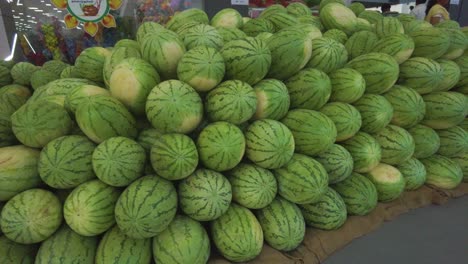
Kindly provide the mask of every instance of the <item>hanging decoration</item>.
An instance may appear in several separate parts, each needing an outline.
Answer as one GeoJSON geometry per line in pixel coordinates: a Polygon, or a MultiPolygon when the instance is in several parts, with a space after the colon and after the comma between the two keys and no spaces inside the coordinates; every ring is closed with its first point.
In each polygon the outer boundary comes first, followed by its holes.
{"type": "Polygon", "coordinates": [[[123,0],[51,0],[52,4],[58,8],[69,11],[64,18],[65,25],[69,29],[77,28],[82,23],[85,32],[94,37],[97,33],[99,29],[99,23],[106,28],[111,28],[116,27],[116,21],[113,15],[109,14],[110,10],[116,10],[121,7],[123,0]]]}

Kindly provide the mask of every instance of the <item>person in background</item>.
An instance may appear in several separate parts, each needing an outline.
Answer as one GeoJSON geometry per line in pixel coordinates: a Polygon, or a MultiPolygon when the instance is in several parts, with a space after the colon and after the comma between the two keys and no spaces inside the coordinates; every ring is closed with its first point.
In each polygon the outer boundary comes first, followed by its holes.
{"type": "Polygon", "coordinates": [[[414,9],[409,13],[416,17],[417,20],[424,20],[426,15],[426,0],[416,0],[416,5],[414,9]]]}
{"type": "Polygon", "coordinates": [[[449,13],[446,8],[448,6],[449,0],[429,0],[426,10],[426,15],[425,20],[433,25],[435,25],[443,21],[450,20],[450,16],[449,13]]]}
{"type": "Polygon", "coordinates": [[[386,3],[384,4],[382,4],[381,9],[382,14],[384,14],[390,12],[391,6],[390,4],[386,3]]]}
{"type": "Polygon", "coordinates": [[[415,6],[410,6],[409,8],[411,13],[412,10],[413,12],[414,7],[415,6]]]}

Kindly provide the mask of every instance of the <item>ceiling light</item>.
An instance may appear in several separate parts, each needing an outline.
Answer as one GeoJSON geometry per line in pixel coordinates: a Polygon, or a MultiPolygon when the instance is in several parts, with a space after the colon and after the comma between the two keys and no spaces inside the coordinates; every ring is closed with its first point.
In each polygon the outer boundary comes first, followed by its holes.
{"type": "Polygon", "coordinates": [[[39,9],[37,7],[29,7],[27,8],[32,10],[39,9]]]}
{"type": "Polygon", "coordinates": [[[33,11],[37,12],[43,12],[43,10],[37,10],[39,9],[33,11]]]}
{"type": "Polygon", "coordinates": [[[51,6],[51,4],[44,4],[47,6],[51,6]]]}
{"type": "Polygon", "coordinates": [[[22,6],[24,4],[20,3],[20,0],[17,0],[17,4],[18,6],[22,6]]]}

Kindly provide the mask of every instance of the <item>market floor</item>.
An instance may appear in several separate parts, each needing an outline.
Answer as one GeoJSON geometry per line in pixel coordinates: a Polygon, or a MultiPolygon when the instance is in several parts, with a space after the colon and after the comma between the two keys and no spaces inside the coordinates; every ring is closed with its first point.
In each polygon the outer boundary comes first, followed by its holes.
{"type": "Polygon", "coordinates": [[[431,206],[413,210],[392,221],[384,223],[378,230],[353,241],[344,248],[338,251],[323,262],[325,264],[445,264],[468,264],[468,195],[464,197],[452,200],[443,206],[431,206]]]}

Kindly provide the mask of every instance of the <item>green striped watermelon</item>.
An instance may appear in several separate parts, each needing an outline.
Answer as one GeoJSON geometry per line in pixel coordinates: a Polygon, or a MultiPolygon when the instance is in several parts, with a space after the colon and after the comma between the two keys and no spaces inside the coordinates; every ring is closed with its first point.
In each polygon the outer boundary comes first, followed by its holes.
{"type": "Polygon", "coordinates": [[[142,176],[146,159],[145,149],[132,139],[121,137],[113,137],[104,141],[98,145],[92,154],[92,167],[98,178],[103,182],[111,186],[120,187],[127,186],[135,180],[142,176]]]}
{"type": "Polygon", "coordinates": [[[6,94],[12,93],[25,98],[29,98],[31,95],[31,90],[28,88],[24,86],[16,84],[11,84],[9,85],[3,86],[0,90],[0,97],[6,94]]]}
{"type": "Polygon", "coordinates": [[[340,144],[348,150],[352,157],[354,162],[354,171],[360,173],[364,173],[369,171],[379,164],[381,157],[381,148],[378,142],[375,138],[368,134],[363,132],[358,132],[355,136],[341,143],[340,144]]]}
{"type": "Polygon", "coordinates": [[[241,30],[237,28],[216,28],[218,32],[221,36],[223,39],[224,43],[226,43],[235,40],[242,39],[247,37],[247,34],[245,33],[241,30]]]}
{"type": "Polygon", "coordinates": [[[49,71],[42,69],[40,69],[32,73],[30,81],[31,86],[34,90],[42,86],[47,84],[52,81],[59,79],[60,76],[53,73],[49,71]]]}
{"type": "Polygon", "coordinates": [[[388,164],[393,165],[398,165],[412,157],[414,153],[415,148],[415,144],[414,140],[409,132],[402,128],[394,125],[389,125],[382,130],[377,133],[373,135],[378,142],[381,147],[381,161],[388,164]]]}
{"type": "Polygon", "coordinates": [[[434,60],[428,58],[418,57],[413,57],[400,65],[400,73],[399,84],[410,87],[414,89],[421,94],[426,94],[431,92],[437,89],[442,83],[444,79],[443,71],[439,64],[434,60]]]}
{"type": "Polygon", "coordinates": [[[329,4],[332,3],[341,4],[339,5],[345,6],[345,4],[344,0],[322,0],[321,2],[320,0],[319,10],[321,11],[323,7],[324,7],[329,4]]]}
{"type": "Polygon", "coordinates": [[[365,5],[360,2],[352,2],[348,7],[354,12],[357,17],[360,13],[361,13],[366,10],[365,5]]]}
{"type": "Polygon", "coordinates": [[[292,15],[296,16],[307,15],[311,15],[312,13],[309,7],[306,5],[302,3],[298,2],[292,2],[294,3],[290,3],[286,8],[287,12],[292,15]]]}
{"type": "Polygon", "coordinates": [[[199,135],[196,143],[200,159],[204,166],[210,169],[218,171],[225,171],[234,168],[242,160],[245,151],[246,141],[242,132],[237,126],[227,122],[220,121],[211,124],[204,128],[199,135]]]}
{"type": "Polygon", "coordinates": [[[446,157],[450,157],[454,156],[468,152],[468,131],[465,131],[462,127],[457,126],[450,128],[436,131],[440,139],[440,147],[437,153],[446,157]]]}
{"type": "Polygon", "coordinates": [[[78,78],[80,77],[78,73],[76,72],[75,67],[76,66],[67,66],[60,74],[60,76],[59,76],[61,79],[66,78],[78,78]]]}
{"type": "Polygon", "coordinates": [[[421,123],[434,129],[446,129],[455,126],[463,121],[466,116],[468,112],[468,100],[465,95],[455,92],[436,92],[423,96],[424,101],[426,105],[426,115],[421,123]]]}
{"type": "Polygon", "coordinates": [[[1,212],[0,219],[0,227],[5,236],[12,241],[23,244],[31,244],[41,242],[49,237],[59,228],[62,221],[62,206],[59,200],[52,192],[41,189],[29,189],[11,198],[4,206],[1,212]]]}
{"type": "Polygon", "coordinates": [[[13,93],[5,93],[7,94],[0,95],[0,100],[1,104],[0,105],[0,112],[1,114],[6,116],[6,117],[10,118],[13,113],[15,112],[22,106],[27,102],[27,98],[18,95],[13,93]]]}
{"type": "Polygon", "coordinates": [[[116,203],[121,193],[119,189],[110,186],[98,180],[93,180],[80,185],[72,191],[65,201],[63,210],[65,221],[71,229],[77,233],[84,236],[95,236],[104,232],[110,228],[115,224],[114,209],[116,203]]]}
{"type": "Polygon", "coordinates": [[[294,137],[295,147],[295,152],[313,156],[325,150],[335,142],[337,135],[337,130],[333,121],[324,114],[316,111],[304,109],[296,109],[288,112],[288,114],[280,121],[290,129],[294,137]]]}
{"type": "Polygon", "coordinates": [[[287,88],[285,84],[279,80],[273,79],[265,79],[252,86],[256,94],[257,102],[256,112],[252,118],[254,120],[263,119],[267,119],[278,120],[284,117],[288,111],[290,106],[290,96],[287,88]]]}
{"type": "Polygon", "coordinates": [[[405,190],[415,190],[421,187],[425,183],[426,179],[426,170],[424,166],[418,159],[414,158],[410,158],[410,159],[400,164],[396,167],[401,173],[405,181],[405,190]]]}
{"type": "Polygon", "coordinates": [[[374,24],[372,24],[368,21],[365,19],[357,17],[357,23],[356,28],[357,32],[362,31],[366,31],[373,32],[374,30],[374,24]]]}
{"type": "Polygon", "coordinates": [[[268,72],[269,69],[272,62],[272,54],[268,48],[267,43],[257,38],[247,37],[247,38],[235,40],[226,43],[220,51],[224,59],[226,67],[226,79],[242,81],[252,85],[258,82],[264,78],[268,72]]]}
{"type": "Polygon", "coordinates": [[[331,81],[332,88],[332,92],[330,97],[330,101],[333,102],[352,103],[356,101],[361,98],[365,91],[365,80],[361,74],[357,71],[353,69],[349,68],[342,68],[330,73],[329,77],[331,81]]]}
{"type": "Polygon", "coordinates": [[[340,228],[345,222],[347,218],[347,210],[346,205],[344,201],[336,191],[329,187],[327,189],[323,196],[316,202],[314,203],[300,205],[303,216],[307,225],[313,227],[320,229],[327,230],[334,230],[340,228]]]}
{"type": "Polygon", "coordinates": [[[161,83],[154,87],[148,96],[146,104],[146,110],[147,118],[156,129],[163,133],[188,133],[194,130],[202,120],[203,112],[203,105],[200,97],[196,91],[187,84],[176,80],[170,80],[161,83]]]}
{"type": "Polygon", "coordinates": [[[461,74],[460,75],[460,79],[458,83],[456,84],[457,90],[460,90],[460,92],[464,91],[463,94],[468,94],[468,54],[466,54],[454,60],[456,62],[460,69],[461,74]]]}
{"type": "Polygon", "coordinates": [[[135,181],[123,191],[119,198],[115,207],[115,219],[118,226],[124,234],[132,238],[139,239],[154,237],[166,229],[174,218],[177,210],[177,195],[176,190],[172,183],[155,175],[148,175],[135,181]]]}
{"type": "Polygon", "coordinates": [[[13,80],[10,74],[10,69],[6,68],[8,67],[0,66],[0,87],[2,87],[10,84],[14,81],[13,80]]]}
{"type": "Polygon", "coordinates": [[[204,227],[198,222],[186,216],[177,215],[166,230],[153,238],[153,250],[154,262],[162,264],[182,263],[201,264],[207,263],[210,256],[210,241],[207,233],[204,227]]]}
{"type": "Polygon", "coordinates": [[[86,237],[76,233],[66,225],[63,225],[59,230],[41,244],[34,263],[36,264],[57,263],[65,264],[82,263],[94,263],[96,252],[96,248],[98,244],[98,237],[86,237]]]}
{"type": "Polygon", "coordinates": [[[390,165],[384,163],[380,163],[380,164],[366,174],[366,175],[372,182],[375,186],[377,190],[378,196],[378,200],[381,202],[388,202],[397,199],[403,192],[405,188],[405,181],[400,171],[396,168],[390,165]]]}
{"type": "Polygon", "coordinates": [[[343,67],[346,63],[348,59],[348,53],[344,45],[332,39],[324,37],[313,39],[312,55],[310,60],[306,66],[320,70],[326,73],[329,73],[335,70],[343,67]]]}
{"type": "Polygon", "coordinates": [[[50,102],[34,102],[21,106],[11,117],[12,129],[17,139],[26,146],[33,147],[43,147],[48,143],[54,139],[67,134],[70,132],[72,123],[67,111],[61,106],[50,102]]]}
{"type": "Polygon", "coordinates": [[[64,105],[67,110],[74,113],[78,107],[79,106],[86,103],[90,96],[91,97],[97,95],[108,95],[110,96],[109,90],[93,85],[83,85],[75,88],[70,91],[66,96],[64,105]]]}
{"type": "Polygon", "coordinates": [[[357,22],[356,15],[350,9],[343,5],[338,3],[329,3],[324,6],[320,8],[320,18],[323,24],[326,29],[339,29],[343,31],[348,35],[350,35],[356,31],[356,26],[357,22]]]}
{"type": "Polygon", "coordinates": [[[115,47],[112,51],[110,55],[106,57],[103,68],[103,75],[104,83],[108,88],[109,86],[109,82],[112,74],[116,66],[125,59],[132,58],[141,58],[141,55],[139,49],[139,45],[137,48],[121,47],[115,47]]]}
{"type": "Polygon", "coordinates": [[[256,112],[257,99],[256,94],[252,87],[248,83],[238,80],[230,80],[222,83],[213,90],[209,92],[205,99],[205,108],[208,118],[213,121],[226,121],[238,125],[250,119],[256,112]]]}
{"type": "Polygon", "coordinates": [[[77,107],[75,114],[76,120],[80,128],[88,138],[97,143],[100,143],[109,138],[119,136],[123,136],[131,138],[135,138],[137,135],[136,123],[135,119],[122,103],[121,103],[115,98],[104,95],[98,95],[89,98],[88,102],[77,107]]]}
{"type": "Polygon", "coordinates": [[[231,185],[227,178],[220,173],[206,169],[199,169],[187,178],[181,181],[178,188],[179,201],[181,210],[187,215],[198,221],[211,221],[217,219],[227,211],[232,199],[232,190],[231,185]]]}
{"type": "Polygon", "coordinates": [[[410,31],[408,34],[413,40],[415,44],[415,49],[413,53],[413,57],[425,57],[429,59],[435,59],[439,58],[444,55],[450,46],[450,35],[443,30],[439,28],[433,27],[422,27],[417,30],[410,31]]]}
{"type": "MultiPolygon", "coordinates": [[[[121,39],[115,43],[114,48],[125,47],[129,48],[133,48],[139,50],[139,45],[137,41],[136,40],[128,39],[121,39]]],[[[145,24],[148,22],[144,22],[139,28],[141,28],[143,24],[145,24]]],[[[147,23],[152,24],[155,22],[152,23],[150,22],[147,23]]],[[[156,24],[160,26],[160,24],[154,23],[156,24]]]]}
{"type": "Polygon", "coordinates": [[[361,130],[368,133],[376,133],[380,131],[390,123],[392,119],[394,110],[392,105],[384,96],[371,94],[366,94],[352,105],[361,113],[362,123],[361,130]]]}
{"type": "Polygon", "coordinates": [[[257,211],[256,216],[262,228],[265,240],[270,246],[277,250],[284,251],[291,251],[298,247],[302,242],[305,236],[305,221],[300,209],[297,205],[287,200],[280,197],[277,197],[266,207],[257,211]]]}
{"type": "Polygon", "coordinates": [[[267,8],[260,13],[259,18],[265,18],[275,13],[287,13],[287,10],[283,5],[279,4],[274,4],[267,7],[267,8]]]}
{"type": "Polygon", "coordinates": [[[429,127],[422,125],[418,124],[418,125],[408,129],[408,131],[414,139],[415,145],[414,158],[427,158],[431,156],[437,152],[440,146],[440,139],[436,131],[429,127]]]}
{"type": "Polygon", "coordinates": [[[104,81],[103,72],[105,61],[107,57],[111,55],[110,51],[102,47],[91,47],[86,49],[76,58],[75,65],[75,69],[77,73],[81,78],[85,78],[95,82],[101,83],[104,81]]]}
{"type": "Polygon", "coordinates": [[[0,201],[6,201],[10,199],[14,196],[23,191],[39,186],[42,183],[37,170],[37,165],[39,161],[40,151],[36,149],[31,148],[21,145],[5,147],[0,148],[0,201]]]}
{"type": "Polygon", "coordinates": [[[399,126],[405,128],[409,128],[417,124],[423,120],[426,111],[426,107],[422,97],[413,89],[405,87],[406,86],[395,85],[391,90],[384,94],[384,96],[392,106],[393,110],[393,116],[391,122],[391,124],[399,126]]]}
{"type": "Polygon", "coordinates": [[[354,58],[345,66],[356,70],[362,74],[366,82],[366,93],[381,94],[389,90],[396,82],[398,78],[399,71],[399,67],[397,61],[393,57],[389,55],[384,53],[373,52],[354,58]]]}
{"type": "Polygon", "coordinates": [[[283,29],[291,27],[298,24],[298,20],[296,17],[285,12],[277,12],[270,15],[263,17],[268,20],[274,25],[275,31],[279,31],[283,29]]]}
{"type": "Polygon", "coordinates": [[[404,32],[404,28],[402,24],[398,18],[394,17],[384,17],[381,19],[376,21],[375,24],[375,31],[377,35],[381,38],[389,35],[396,34],[403,34],[404,32]]]}
{"type": "Polygon", "coordinates": [[[291,160],[284,166],[273,171],[278,182],[278,193],[280,195],[288,200],[297,204],[305,204],[317,202],[326,191],[328,183],[328,177],[327,172],[323,166],[316,160],[308,156],[300,154],[294,154],[291,160]]]}
{"type": "Polygon", "coordinates": [[[11,119],[9,114],[7,114],[0,112],[0,147],[5,147],[14,145],[18,142],[12,130],[11,123],[11,119]]]}
{"type": "Polygon", "coordinates": [[[348,53],[348,56],[350,60],[355,58],[373,51],[374,46],[376,45],[379,39],[377,35],[373,32],[369,31],[359,31],[350,36],[346,42],[345,47],[348,53]]]}
{"type": "Polygon", "coordinates": [[[414,41],[407,35],[400,33],[394,33],[396,34],[391,34],[383,36],[379,41],[377,41],[372,50],[374,52],[380,52],[388,54],[392,56],[396,60],[399,65],[404,62],[410,58],[414,50],[415,46],[414,41]]]}
{"type": "Polygon", "coordinates": [[[55,60],[50,60],[46,62],[42,65],[42,69],[46,70],[53,73],[58,76],[59,76],[64,69],[70,65],[62,61],[53,59],[55,60]]]}
{"type": "Polygon", "coordinates": [[[140,131],[137,141],[145,150],[147,154],[150,154],[152,148],[156,143],[160,136],[162,136],[162,133],[161,133],[155,129],[151,128],[147,128],[140,131]]]}
{"type": "Polygon", "coordinates": [[[290,29],[300,30],[301,31],[311,40],[315,40],[322,37],[322,33],[318,27],[314,25],[308,24],[300,24],[290,27],[290,29]]]}
{"type": "Polygon", "coordinates": [[[364,10],[359,14],[359,18],[362,18],[368,21],[372,24],[374,24],[378,21],[382,19],[383,19],[383,15],[378,11],[372,10],[364,10]]]}
{"type": "Polygon", "coordinates": [[[337,132],[336,142],[343,141],[352,137],[360,130],[362,124],[362,120],[360,112],[356,108],[349,104],[337,102],[327,103],[322,109],[321,107],[320,112],[324,114],[332,120],[335,125],[337,132]]]}
{"type": "MultiPolygon", "coordinates": [[[[136,39],[137,43],[141,44],[144,38],[148,35],[153,35],[165,30],[164,26],[158,23],[151,21],[146,21],[141,24],[138,28],[136,34],[136,39]]],[[[117,44],[115,46],[119,47],[117,45],[117,44]]],[[[140,46],[137,47],[140,48],[140,46]]]]}
{"type": "Polygon", "coordinates": [[[135,239],[127,236],[121,231],[117,225],[107,231],[99,242],[96,251],[95,264],[117,264],[121,263],[134,264],[147,264],[151,263],[152,254],[151,251],[151,239],[135,239]]]}
{"type": "Polygon", "coordinates": [[[330,39],[328,40],[333,40],[339,43],[344,45],[348,39],[348,37],[344,31],[337,29],[330,29],[323,33],[323,38],[330,39]]]}
{"type": "Polygon", "coordinates": [[[243,24],[243,22],[242,15],[236,9],[230,8],[224,8],[216,13],[212,18],[211,21],[211,25],[215,27],[236,28],[241,28],[243,24]]]}
{"type": "Polygon", "coordinates": [[[268,169],[275,169],[281,167],[289,162],[294,152],[295,148],[294,139],[293,135],[287,126],[278,121],[267,119],[262,119],[254,122],[249,126],[245,132],[246,150],[246,157],[256,165],[268,169]]]}
{"type": "Polygon", "coordinates": [[[42,150],[40,155],[37,169],[42,180],[48,185],[57,189],[66,189],[73,188],[96,177],[95,176],[92,165],[92,155],[95,148],[95,144],[87,138],[83,136],[72,135],[58,138],[48,143],[42,150]]]}
{"type": "Polygon", "coordinates": [[[465,118],[464,121],[463,121],[458,125],[461,127],[466,131],[468,131],[468,118],[465,118]]]}
{"type": "Polygon", "coordinates": [[[436,92],[441,91],[447,91],[453,88],[459,81],[461,76],[461,72],[460,68],[454,61],[442,59],[438,59],[437,61],[439,64],[443,73],[443,79],[439,86],[433,90],[436,92]]]}
{"type": "Polygon", "coordinates": [[[17,263],[26,264],[30,264],[34,263],[35,256],[38,248],[34,245],[26,245],[14,242],[4,236],[0,236],[0,263],[10,263],[12,264],[17,263]]]}
{"type": "Polygon", "coordinates": [[[30,79],[32,75],[35,71],[39,70],[40,68],[28,62],[19,62],[14,65],[10,70],[11,78],[12,78],[14,83],[17,84],[25,86],[30,86],[30,79]]]}
{"type": "Polygon", "coordinates": [[[194,172],[197,167],[199,158],[196,145],[190,137],[182,134],[165,134],[158,138],[151,150],[151,164],[157,174],[162,177],[168,180],[179,180],[187,177],[194,172]]]}
{"type": "Polygon", "coordinates": [[[197,22],[203,24],[207,24],[209,23],[209,19],[207,14],[202,10],[201,9],[191,8],[192,9],[187,9],[173,16],[166,25],[167,28],[171,30],[175,31],[184,24],[190,22],[197,22]]]}
{"type": "Polygon", "coordinates": [[[420,161],[424,164],[427,173],[426,178],[427,176],[426,184],[427,184],[443,189],[453,189],[457,187],[461,182],[463,178],[463,172],[459,164],[455,161],[449,158],[442,156],[438,155],[434,155],[428,158],[422,159],[420,161]]]}
{"type": "Polygon", "coordinates": [[[245,207],[252,209],[257,209],[264,208],[272,202],[277,193],[277,183],[273,173],[268,170],[256,165],[244,163],[241,163],[233,169],[229,171],[226,175],[232,187],[232,200],[245,207]]]}
{"type": "Polygon", "coordinates": [[[256,19],[252,19],[243,25],[242,29],[247,35],[251,37],[255,37],[261,33],[266,32],[270,33],[274,33],[275,31],[275,27],[273,23],[269,20],[263,18],[260,18],[256,19]]]}
{"type": "Polygon", "coordinates": [[[253,213],[248,209],[233,203],[226,212],[226,213],[211,223],[211,236],[216,247],[224,258],[234,262],[242,262],[251,260],[260,254],[263,246],[263,240],[264,238],[262,228],[260,224],[253,213]]]}
{"type": "Polygon", "coordinates": [[[203,46],[208,47],[215,48],[213,49],[219,50],[223,47],[224,43],[223,38],[216,28],[209,25],[203,24],[199,24],[192,27],[185,32],[183,36],[183,41],[186,49],[189,50],[194,48],[203,46]]]}
{"type": "Polygon", "coordinates": [[[449,34],[450,40],[450,45],[447,51],[440,57],[443,59],[453,60],[463,55],[464,52],[468,46],[468,38],[461,30],[457,29],[446,29],[446,31],[445,32],[449,34]]]}
{"type": "Polygon", "coordinates": [[[51,82],[35,90],[29,101],[30,102],[43,101],[41,100],[53,102],[61,105],[65,105],[65,99],[68,94],[76,88],[86,85],[95,85],[97,84],[87,79],[71,78],[64,79],[59,79],[51,82]]]}
{"type": "Polygon", "coordinates": [[[301,25],[305,25],[305,24],[314,26],[320,31],[324,30],[324,28],[318,16],[312,16],[306,15],[308,16],[300,16],[298,17],[298,21],[300,24],[301,25]]]}
{"type": "Polygon", "coordinates": [[[451,158],[453,161],[457,162],[460,167],[461,167],[463,174],[463,182],[468,182],[468,152],[465,151],[464,153],[459,153],[455,155],[451,158]]]}
{"type": "Polygon", "coordinates": [[[370,213],[377,206],[378,198],[377,190],[373,183],[366,177],[362,175],[357,173],[353,173],[350,177],[336,184],[332,185],[332,187],[341,197],[345,203],[347,212],[350,215],[366,215],[370,213]]]}
{"type": "Polygon", "coordinates": [[[288,89],[291,103],[290,108],[298,108],[314,110],[320,109],[330,99],[332,88],[330,79],[325,72],[316,69],[308,68],[300,71],[286,80],[285,84],[288,89]]]}
{"type": "Polygon", "coordinates": [[[178,79],[188,84],[199,92],[205,92],[210,90],[217,86],[222,81],[225,74],[225,65],[224,60],[221,54],[213,48],[201,46],[201,47],[193,48],[184,54],[177,67],[177,71],[178,79]]]}
{"type": "Polygon", "coordinates": [[[344,180],[351,175],[354,165],[353,159],[350,153],[341,145],[333,144],[331,147],[315,156],[315,159],[321,163],[327,171],[329,184],[333,184],[344,180]]]}
{"type": "Polygon", "coordinates": [[[410,35],[412,32],[416,32],[421,30],[425,28],[431,28],[432,26],[432,24],[431,23],[424,20],[414,20],[407,22],[403,22],[403,25],[405,30],[405,34],[406,34],[410,35]]]}

